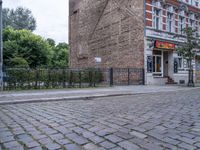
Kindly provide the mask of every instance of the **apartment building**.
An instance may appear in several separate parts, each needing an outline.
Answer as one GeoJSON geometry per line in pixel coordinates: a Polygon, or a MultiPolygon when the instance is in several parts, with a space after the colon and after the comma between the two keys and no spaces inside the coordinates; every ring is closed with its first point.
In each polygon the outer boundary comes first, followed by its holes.
{"type": "MultiPolygon", "coordinates": [[[[176,52],[176,47],[185,41],[183,29],[187,27],[191,27],[197,30],[196,35],[200,34],[200,0],[97,0],[70,0],[70,40],[70,67],[75,68],[97,67],[106,68],[114,67],[115,68],[145,68],[145,80],[146,84],[160,84],[173,83],[175,82],[181,84],[187,83],[188,75],[188,60],[183,59],[183,57],[176,52]]],[[[194,77],[196,81],[200,81],[199,77],[200,63],[193,59],[193,64],[195,72],[194,77]]]]}
{"type": "MultiPolygon", "coordinates": [[[[200,32],[200,1],[198,0],[146,0],[146,14],[145,45],[145,55],[146,67],[145,65],[147,75],[146,76],[146,80],[148,84],[163,83],[163,84],[167,82],[167,80],[174,81],[178,83],[187,83],[188,75],[188,60],[185,59],[175,51],[176,47],[180,45],[185,41],[183,29],[187,27],[191,27],[197,30],[196,34],[198,35],[200,32]]],[[[195,72],[195,79],[199,80],[198,62],[194,60],[192,61],[195,72]]]]}

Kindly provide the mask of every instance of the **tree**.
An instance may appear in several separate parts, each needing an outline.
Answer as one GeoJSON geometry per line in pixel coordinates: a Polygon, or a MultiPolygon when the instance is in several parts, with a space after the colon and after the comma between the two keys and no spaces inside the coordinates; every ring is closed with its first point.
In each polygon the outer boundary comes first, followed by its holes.
{"type": "Polygon", "coordinates": [[[29,66],[27,60],[21,57],[16,56],[16,57],[10,59],[10,63],[11,63],[13,67],[28,67],[29,66]]]}
{"type": "Polygon", "coordinates": [[[9,26],[17,30],[25,29],[33,31],[36,29],[36,21],[32,14],[32,12],[28,9],[21,7],[17,7],[19,8],[14,9],[16,10],[12,9],[4,8],[2,12],[3,12],[3,27],[4,29],[9,26]]]}
{"type": "Polygon", "coordinates": [[[47,41],[41,37],[35,34],[28,30],[15,30],[12,28],[6,28],[3,33],[4,51],[4,65],[7,66],[19,66],[23,65],[31,67],[34,67],[48,65],[51,61],[53,52],[52,51],[51,47],[47,41]]]}
{"type": "Polygon", "coordinates": [[[9,20],[9,17],[10,9],[6,8],[5,7],[2,11],[3,27],[3,28],[7,28],[5,27],[8,26],[12,24],[11,22],[12,22],[10,18],[9,20]]]}
{"type": "Polygon", "coordinates": [[[69,51],[68,44],[66,43],[60,43],[54,47],[53,50],[53,55],[51,63],[53,67],[68,67],[69,57],[69,51]]]}
{"type": "Polygon", "coordinates": [[[50,38],[47,38],[47,42],[48,42],[50,46],[55,47],[55,45],[56,45],[54,40],[50,38]]]}
{"type": "Polygon", "coordinates": [[[177,48],[177,52],[183,56],[183,58],[187,59],[189,63],[188,66],[189,64],[189,71],[188,82],[188,86],[194,86],[193,75],[193,71],[192,60],[195,59],[196,53],[197,53],[196,48],[197,50],[200,46],[199,45],[199,39],[196,37],[195,32],[196,34],[196,30],[194,30],[190,27],[183,29],[183,32],[185,35],[186,40],[185,41],[182,45],[177,48]]]}

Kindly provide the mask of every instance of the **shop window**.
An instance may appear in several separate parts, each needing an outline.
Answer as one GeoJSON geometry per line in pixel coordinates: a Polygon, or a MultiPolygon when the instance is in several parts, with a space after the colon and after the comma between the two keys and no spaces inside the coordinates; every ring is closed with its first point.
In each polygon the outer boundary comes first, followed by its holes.
{"type": "Polygon", "coordinates": [[[183,68],[183,59],[184,58],[180,57],[178,59],[178,68],[181,69],[183,68]]]}
{"type": "Polygon", "coordinates": [[[177,66],[178,64],[178,69],[183,69],[183,57],[179,54],[178,53],[177,64],[178,62],[177,66]]]}
{"type": "Polygon", "coordinates": [[[153,72],[156,73],[161,73],[162,71],[162,60],[161,56],[153,56],[153,72]]]}
{"type": "Polygon", "coordinates": [[[186,61],[186,68],[190,68],[189,67],[190,62],[189,59],[184,60],[186,61]]]}
{"type": "Polygon", "coordinates": [[[153,57],[151,56],[147,56],[147,72],[150,73],[154,70],[152,70],[153,68],[153,57]]]}

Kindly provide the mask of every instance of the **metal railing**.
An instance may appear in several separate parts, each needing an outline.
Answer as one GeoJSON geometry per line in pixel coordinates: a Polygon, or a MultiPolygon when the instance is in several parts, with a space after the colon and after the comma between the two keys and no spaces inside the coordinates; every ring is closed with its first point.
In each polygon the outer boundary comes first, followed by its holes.
{"type": "Polygon", "coordinates": [[[3,78],[5,79],[3,84],[4,90],[19,90],[42,89],[48,89],[71,88],[78,88],[91,87],[104,86],[123,85],[144,84],[144,69],[132,68],[121,68],[99,69],[76,69],[54,68],[17,68],[5,67],[3,70],[4,74],[3,78]]]}

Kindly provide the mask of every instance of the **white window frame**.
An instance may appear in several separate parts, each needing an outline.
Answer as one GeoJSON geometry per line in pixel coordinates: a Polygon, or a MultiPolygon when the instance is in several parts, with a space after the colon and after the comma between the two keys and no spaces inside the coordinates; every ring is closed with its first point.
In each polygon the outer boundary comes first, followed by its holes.
{"type": "Polygon", "coordinates": [[[162,28],[162,13],[161,9],[155,8],[154,7],[153,14],[153,25],[154,29],[159,30],[163,29],[162,28]]]}
{"type": "Polygon", "coordinates": [[[172,33],[174,32],[174,16],[173,13],[167,12],[167,31],[172,33]],[[171,22],[171,25],[170,25],[170,22],[171,22]],[[169,16],[171,16],[169,17],[169,16]],[[171,18],[170,18],[171,17],[171,18]]]}
{"type": "Polygon", "coordinates": [[[178,65],[178,69],[184,69],[184,59],[182,55],[178,53],[177,52],[177,57],[178,65]],[[180,62],[181,62],[181,66],[180,67],[180,62]],[[181,61],[179,61],[180,59],[181,61]]]}
{"type": "Polygon", "coordinates": [[[189,19],[189,27],[192,27],[190,28],[195,29],[195,20],[189,19]]]}
{"type": "Polygon", "coordinates": [[[186,20],[185,22],[186,18],[183,16],[179,16],[179,20],[178,25],[179,34],[183,35],[183,33],[184,35],[183,30],[186,26],[186,20]],[[183,20],[180,20],[181,19],[183,20]]]}

